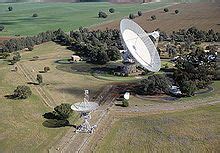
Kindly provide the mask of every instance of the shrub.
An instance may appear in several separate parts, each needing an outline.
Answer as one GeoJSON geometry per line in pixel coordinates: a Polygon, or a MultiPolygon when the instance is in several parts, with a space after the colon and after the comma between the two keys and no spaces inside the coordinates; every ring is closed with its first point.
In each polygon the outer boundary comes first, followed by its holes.
{"type": "Polygon", "coordinates": [[[14,91],[13,97],[17,98],[18,99],[25,99],[29,97],[32,93],[30,87],[24,85],[22,86],[17,86],[17,87],[14,91]]]}
{"type": "Polygon", "coordinates": [[[107,18],[107,14],[105,12],[101,11],[98,13],[99,18],[107,18]]]}
{"type": "Polygon", "coordinates": [[[34,17],[38,17],[38,15],[39,14],[35,13],[31,16],[34,17]]]}
{"type": "Polygon", "coordinates": [[[129,14],[129,18],[132,19],[136,18],[135,17],[135,15],[133,14],[129,14]]]}
{"type": "Polygon", "coordinates": [[[138,11],[138,16],[142,16],[142,12],[140,11],[138,11]]]}
{"type": "Polygon", "coordinates": [[[168,12],[170,10],[168,8],[164,8],[164,12],[168,12]]]}
{"type": "Polygon", "coordinates": [[[151,18],[152,20],[156,20],[156,16],[154,15],[152,15],[151,18]]]}
{"type": "Polygon", "coordinates": [[[11,7],[10,5],[8,8],[9,11],[12,11],[13,9],[12,5],[11,7]]]}
{"type": "Polygon", "coordinates": [[[48,67],[44,67],[44,71],[45,73],[49,71],[51,69],[48,67]]]}
{"type": "Polygon", "coordinates": [[[114,8],[110,8],[109,11],[110,13],[114,13],[115,11],[115,9],[114,8]]]}
{"type": "Polygon", "coordinates": [[[175,10],[175,14],[178,14],[179,12],[179,10],[175,10]]]}
{"type": "Polygon", "coordinates": [[[128,100],[124,99],[123,98],[122,105],[124,107],[128,107],[129,105],[129,104],[128,100]]]}
{"type": "Polygon", "coordinates": [[[180,85],[180,89],[182,93],[187,94],[185,95],[189,97],[194,95],[194,94],[197,89],[196,85],[194,81],[185,81],[180,85]]]}
{"type": "Polygon", "coordinates": [[[3,31],[5,27],[2,25],[0,25],[0,31],[3,31]]]}

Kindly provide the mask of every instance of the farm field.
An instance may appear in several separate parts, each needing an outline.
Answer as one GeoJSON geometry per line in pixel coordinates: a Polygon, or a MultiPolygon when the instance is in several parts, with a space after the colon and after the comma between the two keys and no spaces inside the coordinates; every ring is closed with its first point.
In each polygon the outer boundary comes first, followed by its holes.
{"type": "Polygon", "coordinates": [[[180,112],[168,113],[164,114],[148,115],[129,117],[119,117],[113,124],[110,130],[104,138],[100,140],[100,141],[95,148],[95,152],[219,152],[218,143],[219,145],[219,124],[220,126],[219,119],[220,104],[216,104],[210,106],[202,107],[195,109],[180,112]]]}
{"type": "Polygon", "coordinates": [[[23,36],[28,35],[35,35],[41,32],[49,30],[55,30],[61,27],[65,31],[76,30],[81,26],[86,27],[103,23],[104,22],[108,22],[117,19],[119,19],[124,16],[128,16],[131,13],[137,13],[137,11],[147,11],[161,7],[171,4],[167,2],[160,2],[158,3],[150,3],[145,5],[137,4],[123,4],[99,3],[0,3],[0,24],[5,25],[5,30],[0,33],[0,36],[12,36],[19,35],[23,36]],[[106,19],[102,19],[98,18],[98,12],[101,10],[107,12],[108,16],[106,19]],[[108,11],[111,7],[116,9],[115,13],[110,15],[108,11]],[[10,12],[7,10],[8,6],[12,6],[14,9],[10,12]],[[39,16],[35,18],[31,16],[36,12],[39,16]]]}
{"type": "MultiPolygon", "coordinates": [[[[203,30],[207,30],[212,29],[217,32],[220,32],[220,27],[219,23],[220,19],[219,13],[220,15],[220,2],[215,2],[217,3],[183,3],[168,7],[170,12],[164,13],[163,9],[161,9],[144,13],[142,17],[137,17],[137,18],[133,20],[136,22],[147,31],[153,31],[158,28],[162,31],[169,33],[173,31],[177,31],[181,28],[189,28],[193,26],[197,27],[199,29],[203,30]],[[157,19],[153,21],[152,22],[150,16],[155,15],[157,19]],[[175,14],[174,12],[177,8],[179,10],[179,14],[175,14]]],[[[102,29],[102,30],[107,28],[112,29],[119,28],[119,21],[121,20],[116,20],[114,21],[109,23],[103,24],[99,26],[96,26],[92,29],[102,29]]]]}

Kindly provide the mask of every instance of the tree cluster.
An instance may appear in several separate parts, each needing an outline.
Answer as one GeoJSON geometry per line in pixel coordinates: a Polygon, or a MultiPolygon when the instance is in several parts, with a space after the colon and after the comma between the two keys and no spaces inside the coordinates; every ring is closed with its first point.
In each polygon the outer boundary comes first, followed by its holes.
{"type": "Polygon", "coordinates": [[[197,28],[193,27],[190,28],[185,30],[186,29],[180,29],[179,31],[175,32],[174,30],[170,37],[171,39],[176,41],[179,42],[189,42],[187,43],[195,42],[199,42],[197,41],[204,42],[209,42],[218,41],[219,43],[220,39],[220,33],[215,33],[214,30],[211,29],[207,31],[199,30],[197,28]]]}
{"type": "Polygon", "coordinates": [[[108,30],[108,29],[104,31],[96,30],[98,31],[88,31],[88,29],[84,28],[80,28],[79,31],[72,31],[70,32],[70,36],[73,40],[71,46],[75,51],[76,49],[77,54],[82,57],[88,62],[90,62],[96,64],[104,64],[108,62],[109,61],[114,61],[120,59],[120,54],[119,49],[122,48],[118,30],[108,30]]]}
{"type": "Polygon", "coordinates": [[[155,74],[151,76],[150,76],[146,79],[141,80],[141,81],[138,86],[136,90],[137,93],[140,94],[151,95],[165,93],[169,93],[169,89],[171,85],[171,83],[169,79],[164,75],[159,74],[155,74]]]}
{"type": "MultiPolygon", "coordinates": [[[[216,69],[216,60],[217,56],[215,50],[210,50],[209,52],[205,52],[203,49],[198,47],[196,50],[186,55],[184,55],[178,58],[175,62],[175,66],[177,69],[175,70],[173,75],[174,79],[178,86],[182,87],[183,91],[181,92],[186,93],[186,89],[189,87],[184,87],[192,84],[192,88],[194,88],[194,83],[198,89],[207,87],[211,82],[214,76],[216,69]]],[[[189,94],[192,95],[192,94],[193,93],[189,94]]]]}
{"type": "Polygon", "coordinates": [[[18,99],[25,99],[29,97],[30,95],[31,97],[32,92],[30,88],[30,87],[23,85],[21,86],[16,86],[18,87],[14,90],[13,97],[13,98],[18,99]]]}
{"type": "Polygon", "coordinates": [[[57,123],[61,124],[57,126],[62,126],[69,125],[69,123],[68,118],[72,115],[73,115],[74,112],[73,111],[71,108],[71,104],[64,104],[66,103],[62,104],[58,106],[57,105],[54,109],[54,111],[50,112],[44,114],[43,117],[47,119],[54,119],[58,121],[57,123]]]}
{"type": "Polygon", "coordinates": [[[38,45],[43,43],[46,42],[56,39],[56,38],[64,33],[62,30],[58,29],[57,31],[50,31],[39,33],[39,34],[35,36],[31,36],[19,38],[14,38],[9,40],[5,40],[2,45],[0,49],[1,52],[12,52],[20,50],[27,48],[33,47],[34,45],[38,45]]]}
{"type": "Polygon", "coordinates": [[[0,25],[0,31],[3,31],[5,27],[2,25],[0,25]]]}
{"type": "Polygon", "coordinates": [[[106,15],[108,14],[102,11],[99,11],[98,16],[100,18],[107,18],[108,15],[106,15]]]}

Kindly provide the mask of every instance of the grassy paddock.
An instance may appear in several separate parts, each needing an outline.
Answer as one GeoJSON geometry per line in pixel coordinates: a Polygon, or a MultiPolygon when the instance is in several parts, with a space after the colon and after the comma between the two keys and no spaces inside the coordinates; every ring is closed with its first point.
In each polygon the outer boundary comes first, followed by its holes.
{"type": "Polygon", "coordinates": [[[155,115],[142,116],[136,117],[122,118],[114,123],[110,131],[102,140],[95,149],[95,152],[219,152],[218,146],[219,142],[220,116],[220,103],[212,106],[198,108],[196,109],[179,112],[163,114],[155,115]]]}
{"type": "Polygon", "coordinates": [[[5,30],[2,32],[0,32],[0,36],[28,35],[34,35],[40,32],[61,28],[66,31],[74,30],[82,26],[86,27],[97,24],[114,20],[122,17],[127,16],[131,13],[137,14],[137,11],[146,11],[154,9],[171,4],[167,2],[159,2],[157,3],[150,3],[145,5],[135,4],[123,4],[99,3],[4,3],[0,4],[0,24],[5,25],[5,30]],[[100,19],[96,16],[100,10],[107,12],[108,18],[104,19],[100,19]],[[114,14],[110,14],[108,11],[110,7],[115,8],[116,12],[114,14]],[[8,10],[8,6],[13,6],[13,11],[9,12],[8,10]],[[39,16],[35,18],[31,16],[35,13],[39,14],[37,15],[39,16]]]}

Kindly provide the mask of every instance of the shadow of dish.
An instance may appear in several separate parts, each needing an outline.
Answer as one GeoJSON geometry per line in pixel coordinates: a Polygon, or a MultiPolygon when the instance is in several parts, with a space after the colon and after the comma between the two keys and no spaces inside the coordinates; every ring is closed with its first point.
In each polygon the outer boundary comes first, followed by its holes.
{"type": "Polygon", "coordinates": [[[41,124],[45,127],[50,128],[57,128],[64,127],[68,126],[76,128],[76,125],[71,125],[68,120],[62,120],[52,119],[48,119],[46,120],[41,124]]]}

